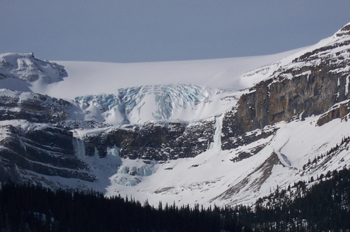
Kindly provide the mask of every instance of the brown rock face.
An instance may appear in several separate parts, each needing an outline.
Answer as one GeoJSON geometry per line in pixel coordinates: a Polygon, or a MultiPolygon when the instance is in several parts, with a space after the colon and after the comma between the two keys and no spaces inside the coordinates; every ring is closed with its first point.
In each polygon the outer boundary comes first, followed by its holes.
{"type": "Polygon", "coordinates": [[[333,74],[321,69],[308,75],[304,75],[296,77],[290,80],[286,79],[276,82],[272,80],[265,81],[258,84],[251,93],[243,95],[239,101],[239,105],[235,114],[229,113],[225,114],[223,131],[224,137],[222,138],[224,141],[229,137],[236,136],[255,129],[262,129],[267,125],[271,125],[277,122],[290,120],[294,117],[305,117],[313,115],[318,115],[323,113],[336,103],[348,98],[349,94],[345,94],[345,87],[347,75],[339,75],[333,74]],[[338,87],[338,78],[341,84],[338,87]],[[229,131],[227,127],[231,127],[229,131]]]}
{"type": "Polygon", "coordinates": [[[346,117],[350,112],[350,103],[349,101],[345,101],[345,102],[338,104],[337,104],[330,109],[330,110],[325,113],[321,115],[317,122],[317,126],[321,126],[330,121],[336,118],[343,118],[346,120],[350,119],[346,117]]]}
{"type": "MultiPolygon", "coordinates": [[[[240,136],[246,132],[265,127],[281,121],[288,121],[296,117],[304,118],[313,115],[320,115],[327,111],[335,104],[343,101],[349,98],[350,58],[350,45],[349,26],[344,26],[333,38],[335,42],[306,53],[298,58],[294,59],[290,64],[281,67],[273,74],[271,78],[258,84],[240,98],[237,109],[233,109],[225,114],[223,124],[222,149],[230,149],[234,147],[231,141],[233,137],[240,136]]],[[[333,112],[328,117],[328,121],[335,117],[340,117],[349,111],[340,107],[337,113],[333,112]]]]}

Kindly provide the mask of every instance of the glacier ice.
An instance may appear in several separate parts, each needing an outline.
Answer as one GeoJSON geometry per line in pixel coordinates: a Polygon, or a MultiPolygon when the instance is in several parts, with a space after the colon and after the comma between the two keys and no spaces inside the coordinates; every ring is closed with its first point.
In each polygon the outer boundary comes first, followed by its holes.
{"type": "Polygon", "coordinates": [[[153,174],[156,170],[154,166],[154,164],[150,164],[152,165],[145,165],[140,167],[130,166],[132,167],[126,166],[120,166],[118,169],[118,173],[122,173],[131,175],[132,176],[149,176],[153,174]]]}
{"type": "Polygon", "coordinates": [[[215,89],[193,85],[156,85],[152,86],[146,86],[118,89],[116,94],[96,95],[91,95],[76,97],[75,102],[85,113],[88,119],[96,120],[113,125],[117,125],[143,123],[148,121],[161,120],[190,121],[207,118],[213,116],[214,110],[219,107],[222,112],[235,104],[234,100],[229,102],[227,96],[234,94],[232,91],[215,89]]]}
{"type": "Polygon", "coordinates": [[[142,178],[143,177],[150,176],[155,173],[156,173],[157,169],[157,164],[159,164],[155,161],[151,161],[150,163],[145,163],[141,160],[135,160],[123,159],[122,161],[123,163],[118,167],[116,175],[113,176],[112,179],[114,182],[120,185],[129,186],[134,186],[140,183],[142,178]]]}
{"type": "Polygon", "coordinates": [[[126,176],[117,176],[113,178],[113,181],[116,183],[120,185],[129,186],[134,186],[141,182],[142,181],[137,178],[126,176]]]}

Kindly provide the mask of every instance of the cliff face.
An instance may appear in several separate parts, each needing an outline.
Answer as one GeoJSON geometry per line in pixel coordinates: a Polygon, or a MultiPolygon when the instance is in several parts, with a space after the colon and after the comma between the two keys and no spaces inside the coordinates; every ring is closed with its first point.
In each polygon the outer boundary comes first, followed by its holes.
{"type": "Polygon", "coordinates": [[[7,90],[5,89],[0,89],[0,121],[7,120],[19,119],[28,120],[29,122],[56,123],[68,119],[69,115],[69,111],[73,106],[70,102],[60,99],[52,98],[48,96],[39,94],[24,92],[7,90]]]}
{"type": "MultiPolygon", "coordinates": [[[[313,115],[319,115],[329,110],[332,106],[349,98],[350,57],[350,40],[349,36],[350,30],[350,25],[347,25],[334,35],[326,45],[319,47],[296,58],[289,63],[280,66],[270,78],[257,84],[241,97],[236,108],[226,113],[223,122],[222,149],[233,149],[232,137],[241,136],[246,132],[258,129],[262,129],[266,126],[282,121],[288,121],[294,118],[304,118],[313,115]]],[[[343,113],[330,115],[327,120],[331,120],[334,117],[347,115],[343,109],[343,113]]]]}
{"type": "Polygon", "coordinates": [[[65,100],[53,98],[48,96],[34,93],[15,91],[4,89],[0,89],[0,171],[0,181],[29,181],[36,184],[41,184],[44,180],[36,175],[57,176],[67,178],[75,178],[87,181],[91,181],[95,180],[95,176],[91,173],[87,164],[82,161],[76,156],[74,147],[72,142],[74,139],[69,127],[61,126],[59,124],[65,125],[67,120],[71,114],[79,114],[73,104],[65,100]]]}
{"type": "Polygon", "coordinates": [[[0,181],[24,181],[23,176],[32,175],[29,182],[38,184],[42,180],[34,178],[35,173],[50,176],[58,176],[66,178],[75,178],[87,181],[91,181],[95,180],[95,176],[91,174],[88,166],[76,157],[74,148],[72,143],[73,139],[72,133],[64,129],[53,127],[46,125],[40,124],[29,126],[25,121],[21,121],[21,125],[17,126],[5,125],[7,126],[0,126],[0,135],[2,139],[0,142],[1,149],[0,150],[0,173],[4,173],[0,176],[0,181]]]}
{"type": "Polygon", "coordinates": [[[193,157],[207,150],[213,141],[213,138],[215,129],[213,121],[208,120],[200,123],[194,123],[190,124],[184,123],[149,123],[121,128],[116,128],[111,131],[93,136],[84,137],[85,155],[92,156],[97,152],[100,157],[105,157],[107,153],[108,148],[115,146],[119,148],[119,155],[124,158],[129,158],[134,159],[138,158],[150,160],[159,160],[163,161],[173,159],[189,157],[193,157]]]}

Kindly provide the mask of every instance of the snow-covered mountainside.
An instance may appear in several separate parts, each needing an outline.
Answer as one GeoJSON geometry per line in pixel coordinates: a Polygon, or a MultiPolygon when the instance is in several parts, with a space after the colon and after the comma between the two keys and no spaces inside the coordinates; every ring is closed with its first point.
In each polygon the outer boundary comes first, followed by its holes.
{"type": "Polygon", "coordinates": [[[39,91],[48,84],[56,83],[63,80],[63,78],[67,76],[67,73],[63,66],[57,64],[52,62],[40,60],[35,58],[33,53],[27,54],[19,54],[8,53],[0,55],[0,73],[1,87],[15,90],[28,91],[39,91]]]}
{"type": "Polygon", "coordinates": [[[67,74],[63,66],[47,61],[43,61],[35,58],[33,53],[27,54],[14,54],[9,53],[1,55],[0,60],[0,75],[1,79],[10,78],[18,78],[22,80],[30,82],[34,82],[40,80],[49,84],[54,82],[61,81],[67,74]]]}
{"type": "Polygon", "coordinates": [[[349,147],[350,127],[349,79],[350,75],[350,24],[347,24],[332,36],[312,46],[295,51],[263,57],[259,57],[198,61],[128,64],[112,64],[77,62],[51,62],[38,60],[32,55],[3,54],[0,68],[1,79],[0,104],[0,181],[29,182],[55,188],[95,189],[109,195],[131,196],[142,202],[147,201],[156,205],[160,201],[179,204],[229,205],[254,203],[256,199],[268,195],[277,188],[285,188],[300,180],[307,180],[350,165],[349,147]],[[9,80],[16,81],[22,85],[9,85],[9,80]]]}

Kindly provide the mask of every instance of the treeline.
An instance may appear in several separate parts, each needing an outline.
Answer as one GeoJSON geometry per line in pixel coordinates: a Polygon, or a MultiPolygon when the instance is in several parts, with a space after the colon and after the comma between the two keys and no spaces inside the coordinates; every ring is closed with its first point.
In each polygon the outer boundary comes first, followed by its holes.
{"type": "Polygon", "coordinates": [[[310,188],[306,188],[309,183],[301,181],[286,189],[277,189],[274,193],[267,197],[258,200],[253,209],[249,207],[241,207],[240,214],[241,223],[250,225],[253,230],[274,231],[349,231],[350,227],[350,171],[346,167],[340,171],[335,170],[326,174],[320,176],[316,179],[317,183],[310,188]]]}
{"type": "Polygon", "coordinates": [[[36,186],[24,185],[18,185],[10,183],[2,185],[0,192],[0,228],[4,231],[122,231],[166,231],[170,232],[175,231],[241,231],[250,231],[248,227],[241,224],[231,209],[221,209],[217,207],[205,209],[199,206],[192,208],[188,206],[178,207],[174,205],[167,205],[163,206],[160,202],[157,208],[151,206],[146,202],[142,205],[138,201],[126,199],[119,197],[105,198],[102,193],[92,192],[69,192],[62,190],[54,191],[36,186]]]}
{"type": "Polygon", "coordinates": [[[0,190],[0,231],[135,231],[154,231],[171,232],[179,231],[183,232],[190,231],[278,231],[349,231],[350,225],[350,170],[344,168],[343,170],[330,172],[317,178],[315,184],[312,188],[306,188],[309,183],[301,181],[286,189],[278,189],[269,196],[258,200],[254,207],[244,206],[238,206],[234,208],[227,208],[211,207],[207,208],[197,205],[193,208],[186,206],[179,207],[160,203],[158,207],[152,207],[147,202],[141,203],[132,199],[118,197],[106,198],[99,192],[69,192],[62,190],[54,191],[36,186],[24,185],[18,185],[11,183],[3,184],[0,190]]]}

